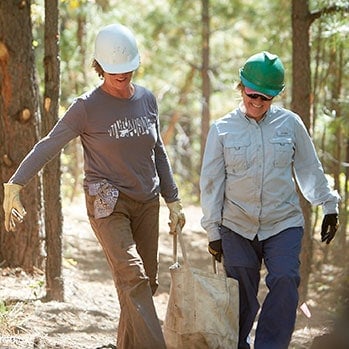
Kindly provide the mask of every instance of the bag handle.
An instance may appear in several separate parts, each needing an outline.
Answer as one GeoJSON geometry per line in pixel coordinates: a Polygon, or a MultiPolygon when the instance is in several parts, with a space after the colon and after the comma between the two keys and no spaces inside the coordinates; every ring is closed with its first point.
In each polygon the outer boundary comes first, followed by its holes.
{"type": "Polygon", "coordinates": [[[178,250],[177,248],[178,244],[178,240],[182,252],[183,262],[185,264],[189,265],[189,261],[187,255],[183,237],[182,233],[182,229],[177,223],[175,235],[174,233],[173,236],[173,257],[174,263],[178,263],[178,250]]]}
{"type": "MultiPolygon", "coordinates": [[[[173,261],[174,263],[178,263],[178,251],[177,247],[178,245],[178,241],[179,239],[179,244],[181,247],[183,260],[183,264],[188,266],[190,265],[189,260],[187,255],[187,251],[185,248],[185,246],[182,232],[182,228],[177,225],[175,234],[173,234],[173,261]]],[[[213,273],[218,275],[219,274],[219,270],[215,256],[211,256],[212,260],[212,265],[213,273]]]]}
{"type": "MultiPolygon", "coordinates": [[[[184,265],[185,265],[189,266],[190,264],[187,255],[185,246],[181,227],[177,224],[176,228],[176,232],[173,236],[173,259],[174,263],[178,263],[179,262],[178,257],[178,247],[177,249],[178,244],[178,240],[179,240],[179,244],[181,248],[183,260],[184,265]]],[[[212,265],[214,274],[219,274],[217,263],[217,262],[214,256],[212,256],[212,265]]]]}

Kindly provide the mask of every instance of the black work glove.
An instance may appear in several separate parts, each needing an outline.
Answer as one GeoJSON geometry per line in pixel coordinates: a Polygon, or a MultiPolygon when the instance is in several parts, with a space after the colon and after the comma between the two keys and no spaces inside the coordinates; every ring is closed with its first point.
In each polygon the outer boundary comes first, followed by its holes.
{"type": "Polygon", "coordinates": [[[208,248],[208,252],[213,255],[218,262],[221,262],[221,258],[223,253],[222,246],[222,240],[220,239],[218,240],[217,240],[209,242],[208,248]]]}
{"type": "Polygon", "coordinates": [[[325,240],[326,244],[329,244],[334,237],[338,228],[338,215],[336,214],[326,214],[323,219],[321,230],[321,241],[324,242],[325,240]]]}

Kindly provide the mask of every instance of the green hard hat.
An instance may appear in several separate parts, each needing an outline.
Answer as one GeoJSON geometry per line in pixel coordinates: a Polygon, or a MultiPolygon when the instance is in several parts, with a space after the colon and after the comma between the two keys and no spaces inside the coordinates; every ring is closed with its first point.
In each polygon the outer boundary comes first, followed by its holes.
{"type": "Polygon", "coordinates": [[[265,51],[263,51],[248,58],[243,67],[239,71],[240,78],[243,85],[261,93],[271,96],[277,96],[284,88],[284,67],[279,57],[278,56],[265,51]]]}

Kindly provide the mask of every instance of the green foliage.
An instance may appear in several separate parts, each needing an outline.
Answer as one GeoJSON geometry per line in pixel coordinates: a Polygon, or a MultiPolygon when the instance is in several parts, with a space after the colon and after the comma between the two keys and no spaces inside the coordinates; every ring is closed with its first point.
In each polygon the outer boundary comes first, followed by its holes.
{"type": "Polygon", "coordinates": [[[0,336],[12,335],[18,332],[19,328],[20,329],[23,317],[23,302],[18,302],[8,305],[4,301],[0,301],[0,336]]]}
{"type": "Polygon", "coordinates": [[[3,301],[0,301],[0,311],[1,317],[4,313],[5,315],[8,311],[8,309],[6,305],[3,301]]]}
{"type": "Polygon", "coordinates": [[[35,282],[30,285],[29,286],[33,294],[36,299],[40,297],[42,294],[44,290],[45,283],[44,280],[36,280],[35,282]]]}
{"type": "MultiPolygon", "coordinates": [[[[343,161],[337,158],[338,154],[338,143],[343,150],[343,158],[344,160],[347,139],[349,138],[349,96],[348,92],[349,86],[348,81],[346,78],[349,72],[349,66],[347,62],[349,61],[349,44],[346,38],[349,31],[348,18],[348,11],[343,10],[324,14],[313,24],[311,34],[313,44],[312,57],[313,82],[314,100],[313,106],[314,122],[314,131],[313,135],[318,149],[324,155],[324,165],[327,172],[332,173],[333,164],[343,161]]],[[[333,5],[340,6],[345,3],[330,1],[314,1],[312,11],[316,11],[322,8],[328,8],[333,5]],[[314,7],[315,2],[318,7],[314,7]]],[[[346,168],[342,167],[342,171],[346,168]]]]}
{"type": "MultiPolygon", "coordinates": [[[[90,65],[93,58],[94,38],[100,27],[115,22],[120,22],[128,26],[135,32],[141,55],[141,65],[135,75],[135,82],[144,85],[154,92],[159,102],[161,127],[165,133],[174,113],[178,113],[181,117],[176,125],[175,134],[167,148],[180,186],[193,201],[198,198],[198,180],[200,168],[200,153],[202,94],[201,66],[202,34],[201,1],[171,0],[131,0],[127,2],[112,0],[60,0],[61,110],[66,109],[76,96],[98,85],[100,81],[90,65]]],[[[290,102],[292,63],[291,0],[258,1],[246,0],[211,0],[209,4],[210,26],[210,76],[211,88],[210,111],[212,120],[219,118],[237,106],[240,97],[234,87],[238,81],[238,70],[248,56],[266,49],[280,56],[286,68],[286,92],[279,101],[287,106],[290,102]]],[[[314,78],[314,130],[319,130],[322,124],[333,136],[339,126],[343,132],[343,138],[348,137],[348,80],[343,78],[338,96],[333,95],[339,76],[347,76],[349,67],[347,34],[349,30],[348,13],[344,11],[325,14],[311,26],[312,66],[314,78]],[[335,124],[329,115],[335,115],[335,124]]],[[[40,77],[43,71],[42,57],[43,53],[43,0],[35,0],[32,6],[32,18],[34,25],[34,44],[38,59],[37,63],[40,77]]],[[[331,6],[345,6],[347,1],[311,0],[308,5],[312,13],[331,6]]],[[[314,134],[317,145],[321,144],[322,135],[320,131],[314,134]]],[[[69,164],[69,158],[75,159],[67,153],[64,166],[72,167],[75,163],[69,164]]],[[[332,136],[328,135],[324,147],[331,147],[332,136]]],[[[76,181],[70,176],[68,183],[76,181]]]]}

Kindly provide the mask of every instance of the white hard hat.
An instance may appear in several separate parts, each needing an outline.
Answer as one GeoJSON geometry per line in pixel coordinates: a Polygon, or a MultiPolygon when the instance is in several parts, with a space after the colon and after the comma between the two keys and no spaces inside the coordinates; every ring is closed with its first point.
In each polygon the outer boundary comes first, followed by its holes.
{"type": "Polygon", "coordinates": [[[140,59],[136,41],[132,32],[126,27],[120,24],[112,24],[102,28],[98,33],[95,42],[95,51],[94,58],[99,63],[103,70],[107,73],[113,74],[130,72],[135,70],[139,67],[140,59]]]}

